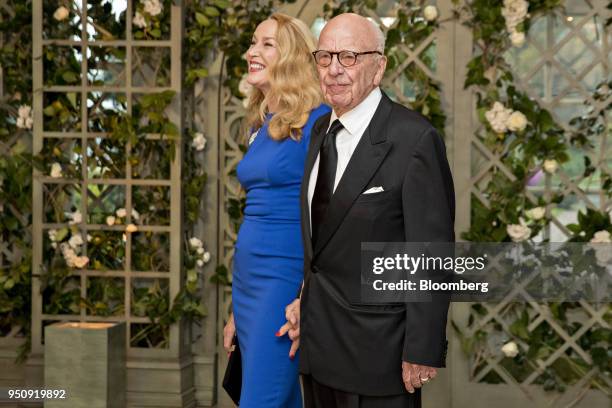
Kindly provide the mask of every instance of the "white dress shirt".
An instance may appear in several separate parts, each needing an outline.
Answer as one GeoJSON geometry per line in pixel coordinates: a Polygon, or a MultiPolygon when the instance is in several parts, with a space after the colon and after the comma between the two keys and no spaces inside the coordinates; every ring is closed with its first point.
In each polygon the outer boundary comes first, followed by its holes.
{"type": "MultiPolygon", "coordinates": [[[[335,120],[339,119],[344,128],[339,131],[336,136],[336,146],[338,154],[338,158],[334,184],[334,192],[341,178],[357,145],[366,129],[371,121],[382,97],[381,89],[377,87],[371,91],[369,95],[358,105],[338,118],[333,110],[327,130],[335,120]]],[[[309,177],[308,194],[308,207],[311,220],[311,205],[317,180],[319,165],[319,158],[320,154],[318,154],[309,177]]]]}

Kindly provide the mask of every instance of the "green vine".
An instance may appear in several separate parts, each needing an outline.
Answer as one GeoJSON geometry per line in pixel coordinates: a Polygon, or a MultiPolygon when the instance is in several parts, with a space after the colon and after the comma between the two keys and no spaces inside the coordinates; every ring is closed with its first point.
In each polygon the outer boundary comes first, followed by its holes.
{"type": "MultiPolygon", "coordinates": [[[[537,196],[529,192],[529,182],[535,176],[544,173],[550,182],[560,165],[569,161],[569,146],[565,132],[553,119],[551,114],[515,87],[511,68],[504,57],[510,46],[521,46],[531,21],[537,16],[548,13],[561,6],[561,2],[556,0],[526,2],[518,1],[493,4],[484,0],[476,0],[458,7],[457,15],[472,31],[479,53],[469,62],[465,88],[471,87],[476,93],[478,116],[482,129],[478,135],[482,144],[496,156],[507,170],[496,168],[481,190],[486,203],[472,196],[470,229],[462,235],[465,240],[481,242],[498,242],[521,241],[535,237],[549,222],[553,206],[562,202],[565,197],[561,192],[537,196]],[[518,9],[504,8],[511,3],[518,9]],[[523,6],[529,8],[518,11],[523,6]]],[[[489,312],[482,304],[472,304],[466,328],[460,328],[453,322],[466,354],[470,357],[473,378],[487,366],[487,358],[502,357],[498,364],[520,383],[535,371],[540,372],[534,382],[547,390],[564,391],[568,385],[575,384],[594,366],[600,369],[600,374],[609,378],[611,373],[610,354],[606,349],[612,339],[612,330],[595,325],[578,338],[579,346],[592,358],[592,365],[570,347],[550,365],[543,370],[533,362],[537,359],[545,359],[564,345],[564,341],[550,324],[544,322],[530,329],[531,323],[537,314],[534,308],[512,302],[498,312],[511,321],[508,334],[496,320],[482,320],[489,312]]],[[[578,214],[578,222],[566,226],[572,234],[569,241],[580,242],[594,241],[612,230],[609,214],[590,208],[578,214]]],[[[570,121],[577,129],[569,139],[575,147],[585,148],[607,132],[602,112],[591,110],[590,115],[570,121]]],[[[544,304],[539,307],[553,316],[556,324],[572,336],[582,326],[574,320],[582,305],[574,302],[544,304]]],[[[609,381],[601,381],[597,375],[588,382],[588,386],[610,394],[609,381]]],[[[602,170],[600,177],[602,190],[606,197],[610,197],[610,175],[602,170]]],[[[586,154],[584,177],[595,173],[595,168],[604,168],[602,161],[593,164],[586,154]]],[[[494,371],[488,371],[479,381],[491,383],[504,383],[503,379],[494,371]]],[[[612,320],[612,313],[606,313],[605,320],[612,320]]]]}

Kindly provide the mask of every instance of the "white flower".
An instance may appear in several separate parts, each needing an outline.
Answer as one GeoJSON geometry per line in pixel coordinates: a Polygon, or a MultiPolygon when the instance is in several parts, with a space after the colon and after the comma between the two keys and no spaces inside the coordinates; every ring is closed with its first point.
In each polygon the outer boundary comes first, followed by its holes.
{"type": "Polygon", "coordinates": [[[69,244],[64,242],[60,244],[60,249],[64,258],[68,267],[74,267],[77,256],[75,252],[70,246],[69,244]]]}
{"type": "Polygon", "coordinates": [[[151,211],[151,212],[155,211],[155,207],[152,203],[149,207],[149,211],[151,211]]]}
{"type": "Polygon", "coordinates": [[[155,16],[161,13],[163,9],[163,7],[160,1],[158,0],[143,0],[145,1],[141,1],[144,6],[144,11],[150,15],[155,16]]]}
{"type": "Polygon", "coordinates": [[[558,168],[558,164],[556,160],[552,159],[548,159],[543,161],[543,169],[550,174],[555,173],[558,168]]]}
{"type": "Polygon", "coordinates": [[[69,16],[70,12],[69,9],[63,6],[59,6],[56,10],[53,15],[54,19],[58,20],[56,21],[61,21],[65,19],[69,16]]]}
{"type": "Polygon", "coordinates": [[[52,248],[56,249],[57,248],[57,244],[56,242],[52,242],[51,244],[52,248]]]}
{"type": "Polygon", "coordinates": [[[132,224],[128,224],[126,228],[126,232],[133,233],[131,232],[136,232],[138,229],[138,227],[134,224],[130,223],[132,224]]]}
{"type": "Polygon", "coordinates": [[[89,234],[87,234],[87,241],[90,242],[92,242],[90,241],[94,238],[89,234]]]}
{"type": "Polygon", "coordinates": [[[125,233],[123,233],[122,235],[122,239],[125,243],[127,241],[127,237],[125,233]]]}
{"type": "Polygon", "coordinates": [[[596,232],[593,237],[590,241],[590,243],[608,243],[612,242],[610,232],[606,230],[602,230],[597,232],[596,232]]]}
{"type": "Polygon", "coordinates": [[[89,262],[89,258],[85,256],[77,256],[79,257],[75,257],[73,261],[75,267],[81,269],[79,268],[83,268],[89,262]]]}
{"type": "Polygon", "coordinates": [[[506,226],[506,230],[508,234],[511,238],[513,242],[521,242],[526,240],[530,237],[531,233],[531,229],[525,225],[517,224],[511,224],[506,226]]]}
{"type": "Polygon", "coordinates": [[[203,246],[203,244],[201,240],[195,237],[192,237],[189,241],[190,244],[192,248],[199,248],[203,246]]]}
{"type": "Polygon", "coordinates": [[[534,220],[539,220],[543,218],[545,214],[546,210],[544,207],[536,207],[526,211],[525,214],[530,218],[534,220]]]}
{"type": "Polygon", "coordinates": [[[114,225],[116,220],[114,216],[107,216],[106,219],[106,224],[110,226],[114,225]]]}
{"type": "Polygon", "coordinates": [[[55,229],[50,229],[48,232],[48,236],[51,241],[56,241],[57,230],[55,229]]]}
{"type": "Polygon", "coordinates": [[[525,42],[525,32],[513,31],[510,35],[511,42],[513,46],[517,47],[521,47],[525,42]]]}
{"type": "Polygon", "coordinates": [[[17,127],[25,129],[31,129],[33,125],[33,121],[31,115],[31,107],[27,105],[21,105],[18,110],[18,116],[16,124],[17,127]]]}
{"type": "Polygon", "coordinates": [[[431,22],[432,21],[436,20],[438,16],[438,11],[436,7],[432,5],[429,5],[425,7],[423,14],[426,20],[431,22]]]}
{"type": "Polygon", "coordinates": [[[209,252],[205,252],[202,257],[202,260],[206,263],[210,261],[211,255],[209,252]]]}
{"type": "Polygon", "coordinates": [[[202,267],[204,265],[204,261],[200,259],[199,258],[196,262],[196,263],[198,267],[202,267]]]}
{"type": "Polygon", "coordinates": [[[50,176],[53,178],[58,178],[62,177],[62,168],[60,164],[58,163],[53,163],[51,167],[50,176]]]}
{"type": "Polygon", "coordinates": [[[521,23],[522,23],[527,16],[528,6],[528,2],[525,0],[504,0],[504,5],[501,12],[505,19],[506,27],[509,32],[516,31],[515,28],[521,23]]]}
{"type": "Polygon", "coordinates": [[[520,353],[519,352],[518,345],[513,341],[511,341],[502,346],[501,350],[503,354],[507,357],[513,358],[520,353]]]}
{"type": "Polygon", "coordinates": [[[125,218],[127,216],[127,212],[125,208],[121,208],[117,210],[116,211],[116,216],[119,218],[125,218]]]}
{"type": "Polygon", "coordinates": [[[507,122],[512,112],[512,110],[504,107],[500,102],[496,101],[491,109],[485,113],[485,117],[490,124],[493,130],[498,133],[502,133],[506,132],[507,128],[507,122]]]}
{"type": "Polygon", "coordinates": [[[76,249],[80,246],[83,245],[84,242],[80,233],[78,233],[76,234],[71,236],[71,237],[68,242],[71,248],[76,249]]]}
{"type": "Polygon", "coordinates": [[[198,252],[196,253],[200,255],[204,254],[204,248],[202,247],[198,247],[196,252],[198,252]]]}
{"type": "Polygon", "coordinates": [[[147,23],[144,16],[138,11],[137,11],[133,19],[133,24],[138,27],[141,28],[143,28],[147,27],[147,23]]]}
{"type": "Polygon", "coordinates": [[[76,211],[72,213],[68,213],[68,218],[72,219],[69,222],[70,225],[78,224],[82,222],[82,214],[79,212],[81,211],[76,211]]]}
{"type": "Polygon", "coordinates": [[[133,209],[131,211],[131,215],[134,220],[138,221],[140,216],[139,212],[137,210],[133,209]]]}
{"type": "Polygon", "coordinates": [[[507,127],[510,131],[520,131],[524,130],[527,124],[527,120],[526,116],[522,113],[518,111],[514,111],[509,117],[506,123],[507,127]]]}
{"type": "Polygon", "coordinates": [[[192,146],[198,151],[202,151],[205,147],[207,141],[203,134],[199,132],[197,132],[192,142],[192,146]]]}
{"type": "Polygon", "coordinates": [[[246,97],[250,96],[250,95],[252,91],[253,87],[247,80],[247,74],[245,74],[241,79],[238,86],[238,89],[241,94],[246,97]]]}

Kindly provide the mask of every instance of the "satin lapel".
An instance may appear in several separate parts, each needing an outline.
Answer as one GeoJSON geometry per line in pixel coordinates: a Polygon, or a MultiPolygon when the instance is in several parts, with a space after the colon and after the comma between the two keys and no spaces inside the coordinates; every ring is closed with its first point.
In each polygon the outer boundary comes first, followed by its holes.
{"type": "Polygon", "coordinates": [[[392,107],[392,103],[384,93],[376,112],[353,153],[330,202],[324,222],[320,230],[320,236],[314,249],[313,258],[322,250],[344,219],[348,211],[371,179],[390,149],[392,144],[386,140],[386,122],[392,107]]]}
{"type": "Polygon", "coordinates": [[[301,186],[301,194],[300,194],[302,214],[302,228],[306,253],[311,259],[313,254],[311,235],[310,218],[310,210],[308,204],[308,192],[310,176],[326,131],[332,113],[328,113],[319,118],[311,131],[310,143],[306,157],[304,173],[301,186]]]}

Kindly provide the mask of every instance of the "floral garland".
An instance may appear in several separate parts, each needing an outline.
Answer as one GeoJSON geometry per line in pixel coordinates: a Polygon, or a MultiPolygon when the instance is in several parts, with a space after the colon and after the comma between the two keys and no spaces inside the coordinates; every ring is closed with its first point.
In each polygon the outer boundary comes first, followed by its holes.
{"type": "MultiPolygon", "coordinates": [[[[561,165],[570,160],[564,132],[547,111],[541,108],[526,95],[515,88],[510,67],[503,58],[504,52],[511,46],[522,47],[531,19],[560,7],[560,1],[544,1],[504,0],[502,7],[493,7],[489,1],[475,0],[460,8],[457,15],[473,30],[474,40],[481,52],[469,62],[465,87],[473,87],[477,98],[477,108],[482,129],[480,135],[482,143],[495,154],[509,171],[511,177],[498,170],[493,173],[482,194],[488,201],[488,207],[473,197],[470,229],[463,236],[465,240],[483,242],[524,241],[535,237],[549,221],[552,206],[563,201],[563,194],[553,193],[548,197],[528,198],[527,188],[531,179],[542,172],[550,177],[556,173],[561,165]]],[[[463,349],[471,359],[473,375],[486,364],[486,357],[501,354],[504,358],[498,363],[515,378],[520,379],[535,369],[530,361],[535,358],[544,358],[562,346],[562,341],[548,325],[542,324],[530,331],[528,327],[531,320],[528,307],[520,304],[509,304],[504,312],[506,316],[515,316],[508,335],[496,322],[490,322],[468,335],[453,324],[462,341],[463,349]]],[[[565,391],[565,384],[572,384],[584,376],[588,368],[581,359],[570,350],[559,358],[558,362],[544,369],[535,382],[547,390],[565,391]]],[[[610,242],[612,227],[609,215],[589,208],[586,213],[578,212],[578,223],[566,226],[574,234],[569,241],[582,242],[610,242]]],[[[606,353],[601,346],[612,339],[612,331],[594,326],[579,338],[580,347],[591,355],[594,366],[599,367],[602,375],[609,375],[606,353]]],[[[581,306],[576,303],[552,303],[547,305],[558,324],[570,334],[576,330],[566,315],[581,306]]],[[[471,306],[467,330],[488,313],[480,303],[471,306]]],[[[600,389],[609,394],[609,388],[593,377],[586,386],[600,389]]],[[[588,118],[573,120],[582,125],[581,134],[593,126],[588,118]]],[[[494,383],[504,381],[490,372],[480,381],[494,383]]],[[[610,177],[605,173],[603,187],[606,195],[610,197],[610,177]]],[[[584,137],[576,135],[573,140],[585,142],[584,137]]]]}

